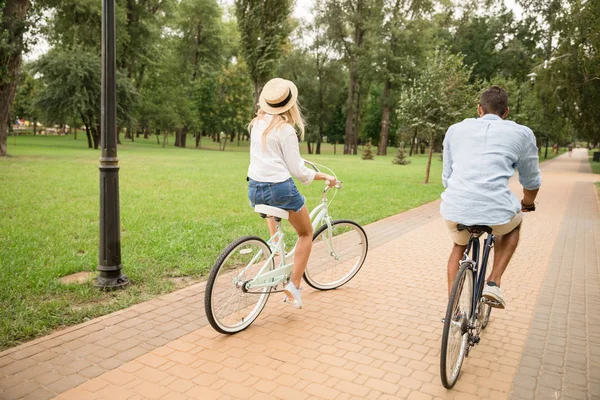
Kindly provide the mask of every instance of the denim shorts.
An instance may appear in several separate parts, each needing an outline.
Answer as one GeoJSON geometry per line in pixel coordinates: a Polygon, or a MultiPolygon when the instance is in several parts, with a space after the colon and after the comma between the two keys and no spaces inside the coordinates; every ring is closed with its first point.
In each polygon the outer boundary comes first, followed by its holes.
{"type": "Polygon", "coordinates": [[[260,182],[249,179],[249,186],[248,195],[250,204],[253,208],[256,204],[263,204],[279,208],[296,212],[300,211],[305,204],[305,197],[299,193],[292,178],[282,182],[273,183],[267,182],[260,182]]]}

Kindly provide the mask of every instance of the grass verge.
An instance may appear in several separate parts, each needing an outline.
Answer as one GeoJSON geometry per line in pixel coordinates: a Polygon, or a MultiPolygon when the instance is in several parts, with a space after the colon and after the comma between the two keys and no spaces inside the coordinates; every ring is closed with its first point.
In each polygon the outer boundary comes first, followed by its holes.
{"type": "MultiPolygon", "coordinates": [[[[81,322],[131,305],[176,289],[184,277],[186,282],[203,279],[221,250],[232,240],[242,235],[267,236],[266,224],[248,207],[246,174],[248,163],[247,151],[212,151],[158,146],[155,139],[125,142],[119,147],[120,171],[120,198],[123,271],[133,283],[126,291],[101,293],[89,283],[64,285],[58,282],[58,278],[81,271],[95,271],[98,256],[99,152],[87,149],[86,137],[80,134],[77,141],[71,136],[23,136],[9,142],[10,157],[0,159],[0,288],[0,349],[47,333],[53,329],[81,322]]],[[[338,145],[337,155],[329,154],[305,156],[333,169],[345,185],[332,204],[331,213],[334,218],[347,218],[366,224],[437,199],[442,190],[440,177],[442,165],[437,154],[433,161],[430,184],[423,185],[427,155],[412,156],[410,165],[398,166],[391,163],[392,156],[378,157],[373,161],[364,161],[358,156],[342,156],[338,145]]],[[[310,208],[318,204],[322,183],[306,186],[298,185],[310,208]]],[[[333,146],[324,147],[328,154],[333,146]]]]}

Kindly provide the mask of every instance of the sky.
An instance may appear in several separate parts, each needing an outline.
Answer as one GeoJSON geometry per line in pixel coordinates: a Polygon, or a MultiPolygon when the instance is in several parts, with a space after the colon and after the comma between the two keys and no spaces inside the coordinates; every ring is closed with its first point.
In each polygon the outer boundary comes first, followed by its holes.
{"type": "MultiPolygon", "coordinates": [[[[312,19],[311,10],[314,4],[314,0],[297,0],[293,14],[295,18],[308,20],[312,19]]],[[[42,38],[38,42],[29,53],[24,56],[25,61],[33,61],[49,50],[49,45],[47,41],[42,38]]],[[[504,3],[509,10],[513,10],[517,18],[521,18],[522,12],[521,7],[516,4],[514,0],[504,0],[504,3]]],[[[232,5],[234,0],[220,0],[219,2],[224,5],[232,5]]]]}

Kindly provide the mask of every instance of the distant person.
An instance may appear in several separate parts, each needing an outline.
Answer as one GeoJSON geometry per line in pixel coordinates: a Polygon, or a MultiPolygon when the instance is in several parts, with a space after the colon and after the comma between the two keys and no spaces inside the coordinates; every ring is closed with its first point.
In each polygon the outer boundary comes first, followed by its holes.
{"type": "MultiPolygon", "coordinates": [[[[292,81],[276,78],[266,83],[260,95],[258,112],[249,125],[250,131],[250,165],[247,173],[249,184],[248,195],[251,205],[264,204],[289,211],[289,220],[299,236],[294,257],[294,263],[291,280],[283,290],[286,295],[284,301],[298,308],[303,308],[299,287],[312,248],[313,230],[304,198],[298,191],[292,177],[293,176],[308,186],[313,180],[327,180],[332,188],[337,183],[335,177],[308,169],[300,155],[298,137],[303,138],[305,124],[297,102],[298,92],[296,85],[292,81]],[[299,131],[299,136],[295,129],[297,127],[299,131]]],[[[275,221],[267,219],[270,234],[274,235],[277,231],[275,221]]]]}
{"type": "Polygon", "coordinates": [[[572,157],[573,143],[571,142],[569,142],[567,146],[568,150],[568,156],[571,157],[572,157]]]}
{"type": "Polygon", "coordinates": [[[454,244],[448,263],[448,292],[450,292],[470,236],[468,231],[458,231],[457,225],[489,225],[496,238],[493,269],[484,287],[482,295],[492,300],[495,307],[505,308],[506,304],[501,291],[501,278],[518,244],[522,219],[522,212],[535,211],[535,201],[541,182],[535,135],[529,128],[511,121],[504,120],[509,113],[507,92],[499,86],[492,86],[481,95],[477,111],[480,119],[470,118],[451,126],[445,135],[443,154],[443,185],[446,189],[442,194],[441,212],[454,244]],[[521,201],[509,190],[508,182],[518,168],[519,181],[523,187],[523,197],[521,201]]]}

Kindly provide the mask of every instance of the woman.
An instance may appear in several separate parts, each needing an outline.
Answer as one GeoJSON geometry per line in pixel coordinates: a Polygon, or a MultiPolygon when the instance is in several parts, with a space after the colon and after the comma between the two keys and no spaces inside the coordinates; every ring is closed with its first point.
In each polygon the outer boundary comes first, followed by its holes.
{"type": "MultiPolygon", "coordinates": [[[[250,165],[248,170],[249,186],[248,196],[253,207],[257,204],[263,204],[289,210],[289,221],[296,231],[299,238],[294,256],[294,265],[290,282],[283,288],[286,295],[284,301],[298,308],[303,307],[299,287],[311,251],[313,231],[305,199],[298,191],[291,176],[308,185],[314,180],[328,180],[331,187],[337,183],[335,177],[308,169],[300,155],[297,135],[294,127],[298,127],[301,140],[304,135],[304,122],[297,102],[298,90],[293,82],[279,78],[275,78],[266,83],[260,95],[259,104],[260,108],[256,116],[249,125],[251,135],[250,158],[250,165]]],[[[276,223],[271,219],[267,219],[270,235],[276,234],[276,223]]]]}

